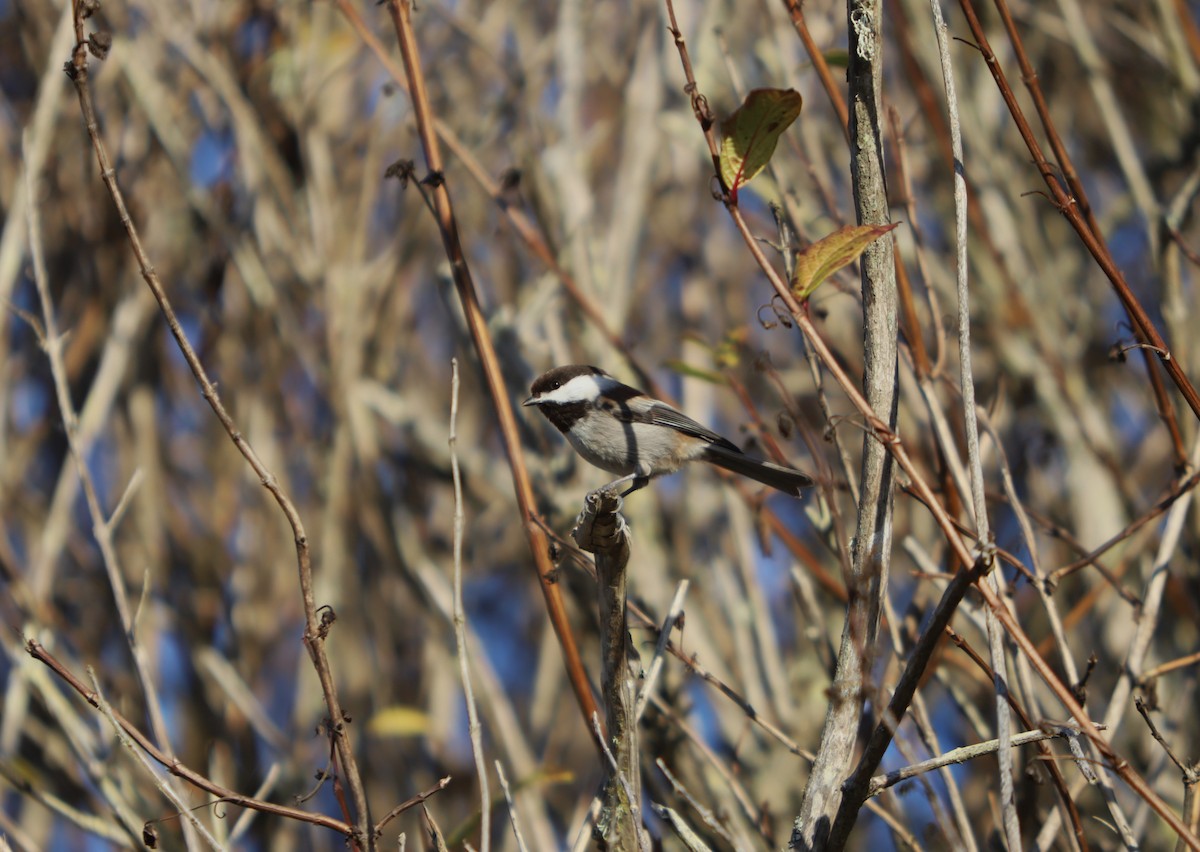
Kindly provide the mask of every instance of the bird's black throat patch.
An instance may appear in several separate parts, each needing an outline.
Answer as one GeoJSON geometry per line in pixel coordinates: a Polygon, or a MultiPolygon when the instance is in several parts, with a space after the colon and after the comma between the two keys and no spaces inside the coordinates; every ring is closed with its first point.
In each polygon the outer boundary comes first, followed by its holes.
{"type": "Polygon", "coordinates": [[[561,432],[566,434],[576,422],[583,418],[592,407],[591,402],[581,401],[568,403],[544,403],[538,406],[542,412],[553,425],[561,432]]]}

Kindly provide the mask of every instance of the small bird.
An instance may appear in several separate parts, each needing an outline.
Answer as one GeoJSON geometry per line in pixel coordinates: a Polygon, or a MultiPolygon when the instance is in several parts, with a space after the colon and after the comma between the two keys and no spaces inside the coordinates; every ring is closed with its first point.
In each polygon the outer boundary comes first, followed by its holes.
{"type": "Polygon", "coordinates": [[[530,397],[521,404],[537,407],[568,440],[584,460],[619,477],[603,489],[630,483],[622,498],[646,485],[651,478],[675,472],[687,461],[703,460],[794,496],[814,484],[812,478],[797,470],[746,456],[736,445],[665,403],[619,381],[599,368],[587,365],[565,365],[550,370],[533,382],[530,397]]]}

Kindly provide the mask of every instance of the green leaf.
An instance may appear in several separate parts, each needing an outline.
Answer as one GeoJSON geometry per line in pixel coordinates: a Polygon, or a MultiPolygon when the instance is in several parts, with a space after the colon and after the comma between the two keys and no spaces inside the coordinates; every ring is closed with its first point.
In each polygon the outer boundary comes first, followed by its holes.
{"type": "Polygon", "coordinates": [[[756,176],[768,163],[782,134],[794,121],[801,111],[802,99],[799,93],[791,89],[755,89],[749,93],[741,106],[720,123],[721,138],[719,161],[723,182],[736,199],[737,190],[756,176]]]}
{"type": "Polygon", "coordinates": [[[844,49],[833,49],[826,51],[823,55],[827,65],[844,68],[848,67],[849,63],[849,52],[844,49]]]}
{"type": "Polygon", "coordinates": [[[699,379],[717,385],[725,385],[725,379],[720,373],[693,366],[677,359],[672,359],[664,362],[664,366],[682,376],[699,379]]]}
{"type": "Polygon", "coordinates": [[[807,247],[796,255],[796,264],[791,284],[793,293],[799,301],[804,302],[828,276],[857,259],[870,244],[896,227],[899,223],[879,226],[846,226],[807,247]]]}

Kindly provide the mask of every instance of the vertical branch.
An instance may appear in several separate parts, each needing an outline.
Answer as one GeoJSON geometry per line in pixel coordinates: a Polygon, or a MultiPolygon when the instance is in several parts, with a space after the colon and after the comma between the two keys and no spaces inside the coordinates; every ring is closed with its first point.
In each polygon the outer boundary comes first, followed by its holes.
{"type": "Polygon", "coordinates": [[[670,641],[671,632],[681,620],[684,614],[683,602],[691,583],[685,579],[680,582],[675,595],[671,602],[668,613],[663,622],[652,660],[647,669],[637,696],[635,708],[635,719],[640,721],[647,704],[654,693],[658,678],[661,672],[666,648],[670,641]]]}
{"type": "Polygon", "coordinates": [[[438,179],[430,181],[436,219],[455,285],[493,403],[510,463],[516,497],[551,622],[559,642],[569,679],[589,730],[596,707],[568,621],[562,595],[556,584],[545,533],[535,520],[535,506],[532,489],[521,446],[515,418],[496,352],[462,246],[444,173],[440,147],[429,102],[411,17],[412,5],[408,0],[390,0],[388,6],[398,38],[418,129],[428,168],[438,179]]]}
{"type": "MultiPolygon", "coordinates": [[[[832,827],[828,833],[827,848],[837,850],[844,847],[862,806],[868,796],[871,775],[882,760],[915,694],[921,678],[943,633],[969,587],[991,566],[981,558],[968,570],[959,570],[947,586],[925,629],[912,651],[887,707],[871,735],[854,773],[839,790],[840,801],[832,827]]],[[[825,838],[821,838],[821,846],[825,849],[825,838]]]]}
{"type": "Polygon", "coordinates": [[[498,779],[501,785],[508,808],[510,821],[514,836],[519,852],[529,852],[520,828],[517,812],[513,802],[511,790],[500,760],[496,760],[495,763],[498,779]]]}
{"type": "MultiPolygon", "coordinates": [[[[960,385],[970,478],[972,504],[978,546],[985,547],[991,538],[985,495],[971,356],[970,311],[970,294],[968,283],[966,181],[961,127],[946,27],[939,0],[930,0],[947,104],[953,161],[953,187],[955,218],[956,280],[960,385]]],[[[1020,828],[1016,810],[1014,784],[1014,754],[1010,747],[1011,729],[1011,714],[1007,698],[1007,669],[1002,631],[993,611],[985,610],[985,615],[995,694],[1000,800],[1005,836],[1010,849],[1021,848],[1020,828]]],[[[997,595],[1002,595],[1000,580],[994,574],[988,579],[997,595]]]]}
{"type": "Polygon", "coordinates": [[[630,649],[627,625],[627,566],[630,555],[630,539],[624,520],[619,513],[621,501],[612,490],[590,493],[572,534],[579,547],[595,554],[601,653],[601,692],[605,709],[607,730],[605,744],[611,756],[611,766],[601,795],[602,807],[593,833],[611,848],[630,852],[643,848],[643,837],[639,811],[641,788],[634,687],[629,674],[630,649]]]}
{"type": "MultiPolygon", "coordinates": [[[[823,845],[840,801],[840,786],[853,758],[863,705],[863,685],[869,676],[890,560],[892,497],[894,463],[887,447],[869,432],[864,438],[857,531],[853,542],[848,586],[850,601],[821,741],[790,841],[795,849],[823,845]]],[[[877,226],[890,222],[884,172],[880,100],[882,75],[881,0],[849,0],[848,9],[850,36],[849,94],[850,98],[851,172],[858,223],[877,226]]],[[[897,408],[897,299],[892,241],[879,239],[863,255],[861,269],[864,317],[864,395],[877,421],[894,431],[897,408]]]]}
{"type": "Polygon", "coordinates": [[[462,593],[462,548],[464,525],[462,487],[457,448],[457,426],[459,379],[457,359],[452,359],[451,404],[448,441],[451,453],[451,467],[454,491],[453,550],[454,571],[453,586],[453,617],[458,659],[468,719],[468,729],[480,787],[481,808],[480,839],[481,852],[490,850],[490,797],[488,775],[481,735],[481,725],[470,678],[465,614],[462,593]]]}
{"type": "MultiPolygon", "coordinates": [[[[1110,282],[1127,312],[1136,331],[1148,342],[1196,417],[1200,419],[1200,396],[1138,298],[1133,292],[1111,254],[1102,236],[1092,231],[1073,195],[1069,195],[1058,178],[1058,171],[1046,159],[992,49],[976,13],[972,0],[959,0],[976,44],[982,54],[1021,136],[1033,158],[1055,204],[1110,282]]],[[[1023,56],[1023,44],[1009,34],[1015,52],[1023,56]]]]}
{"type": "Polygon", "coordinates": [[[313,588],[311,557],[307,534],[298,511],[272,472],[260,458],[226,409],[195,350],[183,329],[162,283],[143,246],[138,229],[129,212],[100,132],[91,89],[87,39],[84,34],[84,20],[94,12],[94,5],[80,0],[73,0],[76,43],[65,70],[75,87],[84,121],[101,174],[146,284],[151,291],[179,350],[200,387],[201,393],[232,441],[264,486],[272,495],[292,529],[305,619],[304,643],[320,682],[328,714],[328,733],[334,742],[338,760],[350,789],[354,810],[355,842],[374,850],[371,820],[365,789],[356,759],[324,645],[333,619],[318,617],[313,588]]]}
{"type": "Polygon", "coordinates": [[[849,122],[847,106],[836,81],[823,54],[816,44],[810,32],[804,17],[803,6],[799,0],[784,0],[784,5],[790,17],[797,34],[801,40],[833,108],[840,126],[845,132],[849,142],[849,122]]]}
{"type": "MultiPolygon", "coordinates": [[[[35,286],[41,306],[44,326],[42,343],[49,361],[62,421],[92,524],[92,528],[113,596],[115,607],[145,701],[147,714],[158,745],[165,753],[174,754],[146,646],[138,638],[136,613],[131,609],[123,569],[119,562],[113,535],[129,499],[134,495],[141,480],[140,472],[135,472],[111,517],[105,518],[79,435],[79,419],[70,395],[69,380],[63,356],[63,337],[59,331],[51,296],[41,237],[41,223],[33,174],[27,170],[25,176],[27,228],[35,286]]],[[[184,800],[171,781],[162,781],[164,792],[172,802],[184,800]]],[[[191,820],[182,823],[189,848],[197,844],[191,820]]]]}

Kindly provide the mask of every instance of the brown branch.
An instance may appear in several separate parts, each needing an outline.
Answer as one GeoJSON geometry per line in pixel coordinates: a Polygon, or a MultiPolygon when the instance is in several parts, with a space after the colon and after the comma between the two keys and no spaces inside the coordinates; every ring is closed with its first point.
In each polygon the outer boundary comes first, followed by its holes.
{"type": "Polygon", "coordinates": [[[1148,523],[1167,511],[1179,498],[1185,495],[1200,483],[1200,472],[1196,472],[1174,487],[1147,512],[1128,524],[1125,528],[1079,559],[1050,573],[1046,580],[1048,590],[1053,591],[1061,580],[1089,565],[1095,564],[1104,553],[1127,539],[1148,523]]]}
{"type": "MultiPolygon", "coordinates": [[[[639,361],[626,341],[611,328],[602,308],[583,291],[573,277],[559,262],[547,241],[527,214],[512,204],[510,196],[502,185],[491,177],[480,162],[444,121],[434,117],[433,128],[440,140],[453,155],[459,159],[472,177],[492,199],[530,251],[555,275],[570,298],[610,345],[623,356],[637,375],[641,386],[662,398],[652,376],[639,361]]],[[[411,94],[410,84],[403,70],[397,67],[377,37],[367,27],[357,8],[348,0],[333,0],[337,6],[364,42],[399,86],[411,94]]]]}
{"type": "MultiPolygon", "coordinates": [[[[962,570],[971,568],[975,562],[944,507],[938,502],[898,436],[876,417],[871,407],[833,355],[806,313],[796,301],[786,283],[771,265],[737,207],[726,202],[726,207],[750,252],[783,302],[792,313],[794,321],[874,435],[889,451],[911,480],[914,490],[928,506],[962,570]]],[[[1027,656],[1037,673],[1063,705],[1066,711],[1079,720],[1081,729],[1113,771],[1119,776],[1192,847],[1200,850],[1200,840],[1127,762],[1116,753],[1084,712],[1068,685],[1063,683],[995,592],[984,582],[975,586],[1020,651],[1027,656]]],[[[704,101],[698,93],[689,61],[683,62],[688,82],[687,90],[695,103],[704,101]]],[[[701,120],[701,128],[714,156],[716,148],[710,122],[701,120]]],[[[674,21],[673,11],[668,0],[672,30],[683,59],[682,37],[674,21]]],[[[1043,158],[1040,162],[1048,179],[1053,177],[1043,158]]],[[[1200,416],[1200,398],[1196,398],[1195,410],[1200,416]]]]}
{"type": "MultiPolygon", "coordinates": [[[[110,708],[111,714],[122,730],[141,749],[171,774],[231,804],[286,818],[293,819],[336,831],[352,842],[357,836],[358,829],[349,823],[322,815],[245,796],[218,784],[189,768],[154,745],[146,735],[114,709],[110,708]]],[[[99,696],[82,682],[36,640],[27,640],[24,647],[30,656],[44,664],[94,708],[100,710],[102,705],[99,696]]]]}
{"type": "Polygon", "coordinates": [[[400,803],[391,809],[374,827],[376,836],[381,834],[383,829],[389,822],[402,813],[426,801],[447,786],[451,780],[450,775],[441,779],[432,787],[400,803]]]}
{"type": "Polygon", "coordinates": [[[631,550],[630,535],[620,511],[622,499],[612,490],[589,493],[572,534],[577,545],[595,556],[601,656],[601,692],[605,708],[605,741],[611,761],[601,796],[603,804],[595,825],[594,836],[612,849],[633,852],[644,846],[640,819],[641,785],[635,694],[630,674],[629,657],[631,652],[627,622],[627,568],[631,550]]]}
{"type": "Polygon", "coordinates": [[[813,39],[805,21],[802,4],[799,0],[782,0],[798,36],[801,40],[828,97],[848,142],[850,141],[849,119],[847,107],[839,85],[835,79],[824,56],[813,39]]]}
{"type": "Polygon", "coordinates": [[[585,670],[572,634],[561,592],[554,579],[554,567],[550,559],[547,538],[535,518],[535,502],[514,415],[497,356],[462,246],[445,176],[439,141],[435,129],[411,18],[412,8],[409,0],[390,0],[388,5],[401,51],[419,135],[429,172],[440,177],[431,186],[435,215],[456,288],[496,413],[510,464],[516,498],[551,623],[558,639],[571,685],[589,731],[591,719],[597,711],[585,670]]]}
{"type": "Polygon", "coordinates": [[[306,626],[303,641],[318,676],[330,721],[328,727],[351,790],[356,827],[351,836],[353,842],[373,847],[369,806],[347,727],[324,646],[329,627],[318,618],[313,589],[311,560],[307,535],[298,511],[271,471],[258,456],[222,403],[215,387],[182,328],[163,286],[142,244],[138,230],[128,210],[100,132],[91,89],[88,58],[89,44],[84,33],[84,21],[92,12],[93,4],[82,0],[72,0],[76,43],[65,70],[75,87],[86,126],[101,174],[142,274],[157,303],[170,331],[209,405],[232,441],[264,486],[272,495],[292,529],[306,626]]]}
{"type": "MultiPolygon", "coordinates": [[[[1200,396],[1175,358],[1171,354],[1169,347],[1130,288],[1112,256],[1101,234],[1093,230],[1081,209],[1080,199],[1066,192],[1058,177],[1058,169],[1048,162],[987,39],[971,0],[959,0],[973,36],[1022,137],[1059,211],[1073,228],[1086,248],[1109,280],[1139,335],[1159,352],[1158,360],[1170,376],[1196,417],[1200,420],[1200,396]]],[[[1022,45],[1014,30],[1010,34],[1010,41],[1017,55],[1027,63],[1022,45]]],[[[1165,416],[1169,413],[1160,407],[1160,415],[1165,416]]]]}

